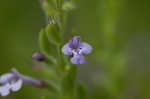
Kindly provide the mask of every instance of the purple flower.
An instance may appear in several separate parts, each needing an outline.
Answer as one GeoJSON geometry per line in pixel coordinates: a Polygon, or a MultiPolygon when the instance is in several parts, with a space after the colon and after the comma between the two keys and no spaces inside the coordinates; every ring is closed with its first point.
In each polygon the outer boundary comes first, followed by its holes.
{"type": "Polygon", "coordinates": [[[46,57],[45,56],[45,55],[39,52],[37,52],[33,54],[32,58],[38,61],[44,61],[46,57]]]}
{"type": "Polygon", "coordinates": [[[21,89],[21,88],[24,82],[24,84],[31,84],[39,87],[43,85],[45,83],[42,83],[42,81],[37,80],[27,76],[25,76],[21,74],[15,69],[13,68],[10,73],[3,74],[0,78],[0,84],[3,86],[0,86],[0,92],[1,96],[7,96],[10,92],[11,91],[15,92],[21,89]]]}
{"type": "Polygon", "coordinates": [[[86,62],[85,58],[84,57],[83,55],[82,57],[82,53],[87,54],[91,53],[92,49],[92,48],[88,43],[82,42],[81,41],[80,37],[79,36],[75,36],[73,37],[72,37],[68,43],[63,46],[62,51],[65,55],[73,55],[72,59],[71,57],[71,62],[74,64],[85,64],[86,62]]]}

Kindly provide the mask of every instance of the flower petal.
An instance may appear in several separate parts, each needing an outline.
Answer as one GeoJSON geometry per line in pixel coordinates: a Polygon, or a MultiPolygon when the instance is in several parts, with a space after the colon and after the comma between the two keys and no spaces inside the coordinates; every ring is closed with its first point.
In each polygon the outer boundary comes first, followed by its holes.
{"type": "Polygon", "coordinates": [[[75,56],[71,58],[71,62],[74,64],[85,64],[86,62],[85,58],[83,57],[85,56],[79,55],[75,55],[75,56]]]}
{"type": "Polygon", "coordinates": [[[81,44],[80,42],[81,53],[84,52],[82,53],[87,54],[91,53],[92,49],[92,48],[88,43],[82,42],[81,44]]]}
{"type": "Polygon", "coordinates": [[[69,43],[68,43],[64,45],[62,49],[62,52],[66,55],[72,55],[72,49],[69,47],[69,43]]]}
{"type": "Polygon", "coordinates": [[[81,64],[85,64],[86,62],[85,57],[84,56],[80,56],[79,64],[80,63],[81,64]]]}
{"type": "Polygon", "coordinates": [[[0,92],[1,96],[7,96],[10,92],[10,84],[8,83],[0,87],[0,92]]]}
{"type": "Polygon", "coordinates": [[[11,82],[11,90],[13,91],[17,91],[21,88],[23,83],[22,79],[18,79],[17,81],[13,82],[11,82]]]}
{"type": "Polygon", "coordinates": [[[79,64],[79,58],[75,56],[71,58],[71,62],[74,64],[79,64]]]}
{"type": "Polygon", "coordinates": [[[12,73],[5,73],[7,74],[3,74],[0,78],[0,83],[3,84],[4,84],[12,79],[14,76],[12,73]]]}

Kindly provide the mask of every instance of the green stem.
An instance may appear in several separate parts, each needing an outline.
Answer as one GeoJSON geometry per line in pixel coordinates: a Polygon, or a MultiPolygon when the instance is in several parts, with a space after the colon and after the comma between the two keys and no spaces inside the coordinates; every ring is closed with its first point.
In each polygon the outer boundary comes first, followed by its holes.
{"type": "Polygon", "coordinates": [[[60,9],[62,8],[62,2],[64,1],[60,0],[56,0],[57,8],[60,9]]]}

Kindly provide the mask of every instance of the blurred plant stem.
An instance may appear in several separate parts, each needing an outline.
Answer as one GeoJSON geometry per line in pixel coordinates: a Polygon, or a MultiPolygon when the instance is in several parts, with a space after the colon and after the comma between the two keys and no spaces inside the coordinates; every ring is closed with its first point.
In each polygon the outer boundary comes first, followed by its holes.
{"type": "MultiPolygon", "coordinates": [[[[63,56],[61,50],[63,42],[63,34],[65,30],[67,21],[67,15],[69,11],[71,11],[73,4],[72,4],[73,2],[66,0],[45,0],[41,2],[43,7],[43,9],[46,14],[47,22],[47,26],[41,30],[40,35],[40,45],[42,52],[46,55],[50,62],[45,61],[44,63],[51,67],[51,68],[44,68],[40,71],[45,73],[42,73],[47,76],[45,77],[50,77],[51,84],[54,83],[54,86],[57,90],[54,92],[53,93],[57,96],[54,98],[59,99],[75,99],[76,87],[75,85],[76,75],[76,66],[72,64],[69,62],[67,57],[63,56]]],[[[52,87],[48,87],[49,91],[53,91],[54,90],[50,88],[52,87]]]]}

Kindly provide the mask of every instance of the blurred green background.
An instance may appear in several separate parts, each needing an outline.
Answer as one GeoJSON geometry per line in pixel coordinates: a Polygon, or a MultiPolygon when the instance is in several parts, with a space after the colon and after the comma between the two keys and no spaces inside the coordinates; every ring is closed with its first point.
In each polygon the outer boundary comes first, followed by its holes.
{"type": "MultiPolygon", "coordinates": [[[[93,46],[93,53],[87,56],[87,65],[78,65],[78,80],[84,82],[88,87],[88,91],[93,98],[88,98],[93,99],[150,99],[150,62],[149,60],[150,52],[150,1],[148,0],[83,0],[78,0],[76,9],[69,13],[68,18],[68,25],[65,38],[66,42],[72,33],[76,33],[93,46]]],[[[39,51],[38,40],[39,31],[44,27],[46,22],[45,15],[40,4],[39,0],[1,0],[0,3],[0,69],[0,74],[2,74],[9,71],[12,67],[16,67],[19,71],[25,74],[30,75],[34,77],[40,77],[40,75],[36,72],[31,69],[34,63],[32,59],[32,55],[35,51],[39,51]]],[[[12,93],[4,99],[30,99],[35,98],[40,99],[41,95],[48,94],[46,90],[41,90],[37,88],[30,86],[23,86],[22,90],[16,93],[12,93]]]]}

